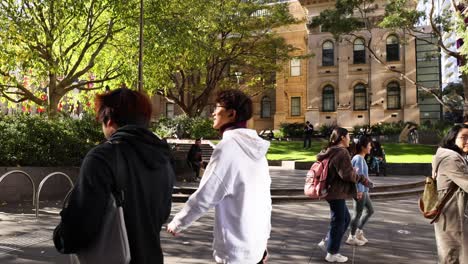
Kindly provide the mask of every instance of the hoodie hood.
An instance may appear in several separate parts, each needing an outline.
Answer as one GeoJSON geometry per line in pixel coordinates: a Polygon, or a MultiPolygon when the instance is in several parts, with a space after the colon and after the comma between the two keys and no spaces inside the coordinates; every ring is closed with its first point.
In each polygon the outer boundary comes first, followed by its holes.
{"type": "Polygon", "coordinates": [[[240,129],[229,130],[225,131],[223,135],[223,140],[231,138],[237,143],[245,154],[250,158],[254,160],[258,160],[265,157],[271,142],[264,140],[258,136],[255,130],[239,128],[240,129]]]}
{"type": "Polygon", "coordinates": [[[439,147],[437,150],[437,151],[433,158],[432,165],[432,175],[436,175],[435,172],[437,171],[435,171],[439,166],[440,163],[446,158],[458,158],[462,160],[463,161],[465,161],[464,157],[456,151],[446,148],[439,147]]]}
{"type": "Polygon", "coordinates": [[[158,160],[170,156],[170,150],[168,144],[164,142],[151,132],[151,131],[144,127],[133,125],[127,125],[119,128],[109,139],[109,141],[119,141],[128,143],[128,148],[132,150],[140,160],[142,160],[144,165],[149,168],[156,168],[156,165],[165,161],[163,160],[158,160]],[[163,155],[155,155],[155,153],[159,153],[163,155]]]}
{"type": "Polygon", "coordinates": [[[316,157],[318,161],[322,161],[324,159],[328,158],[336,153],[344,150],[347,151],[344,147],[337,146],[333,146],[326,149],[327,150],[322,150],[316,157]]]}

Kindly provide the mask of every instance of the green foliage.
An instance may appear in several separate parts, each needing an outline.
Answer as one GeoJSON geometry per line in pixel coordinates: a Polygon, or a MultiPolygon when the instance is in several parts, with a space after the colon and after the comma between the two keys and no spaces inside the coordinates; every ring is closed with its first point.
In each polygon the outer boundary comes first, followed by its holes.
{"type": "Polygon", "coordinates": [[[319,131],[321,135],[325,137],[325,139],[329,139],[331,134],[333,130],[333,129],[337,127],[337,124],[335,123],[324,123],[319,127],[319,131]]]}
{"type": "Polygon", "coordinates": [[[103,139],[101,128],[90,116],[85,116],[82,120],[66,119],[60,119],[50,120],[38,115],[16,115],[12,116],[0,116],[0,138],[2,138],[2,146],[0,149],[0,166],[78,166],[88,151],[103,139]]]}
{"type": "Polygon", "coordinates": [[[291,52],[296,49],[287,43],[273,29],[298,22],[290,15],[287,3],[265,4],[260,1],[216,0],[177,0],[171,1],[149,0],[146,3],[145,44],[145,83],[148,90],[161,95],[174,102],[189,116],[197,116],[201,114],[210,97],[216,89],[232,88],[238,84],[234,72],[241,72],[242,85],[247,91],[254,86],[257,94],[259,89],[269,89],[275,85],[268,82],[272,74],[282,67],[280,62],[291,58],[291,52]]]}
{"type": "Polygon", "coordinates": [[[285,135],[284,131],[280,130],[277,130],[273,132],[274,138],[278,139],[282,139],[286,136],[285,135]]]}
{"type": "Polygon", "coordinates": [[[448,132],[453,126],[453,124],[454,123],[445,121],[441,120],[443,121],[433,122],[428,122],[430,121],[425,122],[418,127],[418,131],[423,132],[427,132],[433,135],[435,135],[440,139],[442,139],[448,132]]]}
{"type": "Polygon", "coordinates": [[[47,108],[49,114],[56,115],[57,107],[62,97],[74,89],[87,90],[103,87],[103,82],[115,86],[114,80],[123,74],[130,74],[135,60],[135,46],[129,36],[128,25],[133,18],[136,10],[135,0],[128,1],[108,0],[48,0],[38,1],[6,0],[0,2],[0,77],[0,95],[14,102],[25,102],[47,108]],[[48,101],[43,97],[49,95],[48,101]]]}
{"type": "Polygon", "coordinates": [[[321,26],[324,31],[332,33],[337,40],[341,35],[360,29],[364,27],[362,20],[355,17],[353,17],[354,9],[358,7],[364,3],[364,2],[368,3],[374,1],[354,0],[337,0],[336,3],[336,8],[332,9],[327,9],[321,12],[319,16],[314,17],[308,24],[309,27],[316,27],[321,26]]]}
{"type": "Polygon", "coordinates": [[[213,120],[208,118],[198,117],[194,117],[196,118],[192,118],[192,121],[191,126],[189,131],[190,137],[191,139],[203,138],[207,139],[216,138],[220,135],[219,134],[212,126],[213,126],[213,120]]]}
{"type": "Polygon", "coordinates": [[[402,121],[398,121],[400,122],[384,122],[372,125],[371,127],[371,131],[373,135],[399,135],[405,126],[407,124],[402,121]]]}
{"type": "Polygon", "coordinates": [[[299,123],[295,122],[297,123],[281,123],[280,126],[280,131],[286,136],[284,137],[299,138],[304,136],[304,130],[305,124],[303,123],[299,123]]]}
{"type": "Polygon", "coordinates": [[[152,129],[159,137],[164,138],[176,137],[179,138],[189,138],[194,139],[199,138],[210,139],[218,137],[218,132],[212,128],[213,124],[212,120],[208,118],[198,117],[189,117],[185,115],[180,115],[173,118],[161,117],[158,121],[154,123],[152,129]]]}
{"type": "Polygon", "coordinates": [[[425,16],[425,12],[416,10],[409,2],[408,0],[393,0],[389,1],[385,8],[385,15],[382,21],[379,25],[380,27],[387,28],[398,29],[405,28],[407,29],[412,28],[415,26],[419,19],[425,16]]]}

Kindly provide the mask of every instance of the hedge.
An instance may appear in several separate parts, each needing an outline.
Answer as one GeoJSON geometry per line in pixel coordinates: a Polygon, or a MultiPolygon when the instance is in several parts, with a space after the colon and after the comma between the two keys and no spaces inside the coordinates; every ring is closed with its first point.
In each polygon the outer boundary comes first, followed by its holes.
{"type": "Polygon", "coordinates": [[[89,116],[85,116],[82,120],[76,120],[69,118],[63,118],[51,120],[39,115],[29,115],[22,114],[18,115],[0,116],[0,137],[2,140],[0,150],[0,166],[79,166],[86,153],[94,146],[104,139],[100,125],[89,116]]]}

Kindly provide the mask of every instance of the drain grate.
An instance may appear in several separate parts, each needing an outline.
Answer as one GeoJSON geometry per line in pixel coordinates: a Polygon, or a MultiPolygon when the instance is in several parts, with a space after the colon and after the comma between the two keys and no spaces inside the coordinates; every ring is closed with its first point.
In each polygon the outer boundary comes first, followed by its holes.
{"type": "Polygon", "coordinates": [[[14,251],[20,251],[24,248],[37,244],[47,241],[51,240],[51,233],[44,231],[36,231],[38,232],[27,233],[12,237],[9,237],[5,239],[0,240],[0,256],[14,251]]]}

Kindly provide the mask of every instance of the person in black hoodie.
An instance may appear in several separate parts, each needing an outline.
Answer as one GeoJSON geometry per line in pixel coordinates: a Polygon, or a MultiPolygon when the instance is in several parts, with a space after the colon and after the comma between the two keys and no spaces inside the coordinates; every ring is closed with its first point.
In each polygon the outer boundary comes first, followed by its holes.
{"type": "Polygon", "coordinates": [[[172,191],[175,178],[169,146],[153,134],[148,128],[151,115],[151,104],[147,96],[141,93],[123,88],[96,96],[95,100],[96,106],[96,119],[101,122],[104,135],[108,141],[97,146],[87,153],[83,161],[77,182],[69,197],[66,207],[61,211],[61,222],[54,232],[54,245],[60,253],[71,254],[87,247],[96,239],[101,226],[109,197],[115,186],[115,167],[116,158],[114,146],[121,152],[121,158],[124,163],[125,173],[123,210],[130,248],[131,262],[141,264],[149,263],[154,264],[163,263],[163,255],[160,243],[160,231],[163,224],[170,216],[172,191]]]}

